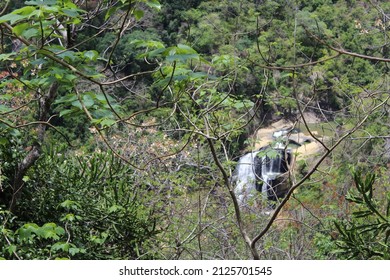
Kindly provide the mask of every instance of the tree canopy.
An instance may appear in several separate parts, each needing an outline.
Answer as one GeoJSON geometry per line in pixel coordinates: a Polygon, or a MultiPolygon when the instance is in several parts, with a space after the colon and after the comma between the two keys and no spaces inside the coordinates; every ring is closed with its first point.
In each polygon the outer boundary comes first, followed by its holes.
{"type": "Polygon", "coordinates": [[[390,218],[389,161],[390,157],[389,82],[390,3],[386,1],[352,1],[334,0],[298,1],[200,0],[186,1],[168,0],[35,0],[31,1],[2,1],[0,9],[0,257],[6,259],[355,259],[389,259],[390,218]],[[258,130],[271,126],[278,121],[290,122],[289,132],[299,131],[311,137],[320,149],[306,158],[300,151],[294,152],[294,164],[286,174],[287,193],[271,203],[258,194],[242,208],[235,192],[235,170],[242,155],[257,148],[258,130]]]}

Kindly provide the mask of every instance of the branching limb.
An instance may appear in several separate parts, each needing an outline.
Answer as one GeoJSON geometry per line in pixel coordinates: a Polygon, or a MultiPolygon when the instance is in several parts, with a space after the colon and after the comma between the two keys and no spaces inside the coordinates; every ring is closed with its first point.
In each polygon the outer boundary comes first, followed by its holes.
{"type": "Polygon", "coordinates": [[[264,228],[257,236],[253,238],[250,244],[252,251],[256,251],[256,244],[269,230],[280,212],[292,195],[294,191],[306,181],[308,180],[311,175],[315,172],[320,165],[333,151],[337,147],[348,137],[352,134],[363,125],[370,116],[371,112],[372,113],[385,104],[390,98],[389,96],[388,98],[380,103],[370,110],[370,111],[359,123],[355,125],[355,127],[342,136],[337,142],[326,151],[316,163],[310,171],[298,182],[294,184],[279,205],[277,206],[270,219],[264,228]]]}
{"type": "Polygon", "coordinates": [[[126,29],[126,22],[130,15],[133,8],[132,1],[129,1],[129,6],[126,12],[120,28],[118,31],[117,37],[113,44],[111,51],[107,60],[107,63],[104,70],[106,70],[109,66],[111,62],[113,54],[114,54],[115,50],[117,47],[123,34],[126,29]]]}
{"type": "Polygon", "coordinates": [[[41,144],[43,143],[49,117],[49,111],[52,103],[57,93],[59,86],[56,82],[51,85],[46,94],[45,94],[38,98],[39,103],[39,107],[37,129],[37,141],[33,143],[33,144],[29,152],[19,164],[17,168],[15,176],[13,182],[13,193],[11,202],[9,208],[11,212],[15,211],[17,202],[20,198],[22,189],[24,185],[23,179],[30,167],[37,161],[41,154],[41,144]]]}
{"type": "Polygon", "coordinates": [[[234,207],[236,219],[241,234],[245,241],[245,242],[250,249],[252,255],[254,259],[259,259],[260,257],[256,249],[251,243],[252,242],[249,236],[244,227],[238,202],[230,181],[229,176],[218,158],[213,141],[209,138],[207,138],[207,141],[211,151],[214,161],[221,172],[223,177],[225,187],[226,187],[232,200],[234,207]]]}

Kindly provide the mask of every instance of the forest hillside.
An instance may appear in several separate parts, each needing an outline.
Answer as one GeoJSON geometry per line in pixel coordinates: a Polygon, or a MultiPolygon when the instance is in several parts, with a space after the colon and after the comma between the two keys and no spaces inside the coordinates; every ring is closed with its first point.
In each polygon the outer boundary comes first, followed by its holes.
{"type": "Polygon", "coordinates": [[[390,259],[390,76],[390,2],[383,0],[277,0],[273,1],[249,0],[30,0],[2,0],[0,7],[0,259],[373,259],[390,259]]]}

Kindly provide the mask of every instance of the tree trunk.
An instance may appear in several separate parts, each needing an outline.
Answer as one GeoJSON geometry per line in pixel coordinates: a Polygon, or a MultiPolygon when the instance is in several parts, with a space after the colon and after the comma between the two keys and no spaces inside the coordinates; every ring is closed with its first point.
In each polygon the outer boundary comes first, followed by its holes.
{"type": "Polygon", "coordinates": [[[49,119],[50,108],[57,94],[59,84],[56,82],[50,86],[47,93],[40,96],[39,101],[38,121],[37,130],[37,140],[24,158],[20,163],[17,168],[13,182],[13,186],[12,197],[9,207],[11,212],[15,212],[17,204],[21,197],[24,184],[24,178],[28,171],[35,163],[41,155],[41,145],[45,139],[45,133],[47,128],[47,124],[45,124],[49,119]]]}

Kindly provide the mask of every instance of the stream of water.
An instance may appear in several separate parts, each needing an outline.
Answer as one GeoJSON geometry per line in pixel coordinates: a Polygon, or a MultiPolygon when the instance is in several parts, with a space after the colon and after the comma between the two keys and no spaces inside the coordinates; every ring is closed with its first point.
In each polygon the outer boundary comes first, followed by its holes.
{"type": "Polygon", "coordinates": [[[242,156],[239,161],[235,172],[235,179],[236,183],[235,192],[239,203],[242,205],[246,204],[248,200],[256,195],[258,190],[264,198],[269,198],[276,195],[273,184],[275,179],[282,174],[288,171],[286,161],[290,161],[289,152],[287,152],[283,149],[274,149],[272,152],[272,156],[264,155],[260,158],[258,156],[259,151],[250,152],[242,156]]]}

